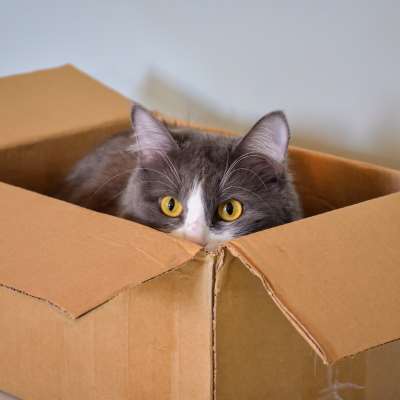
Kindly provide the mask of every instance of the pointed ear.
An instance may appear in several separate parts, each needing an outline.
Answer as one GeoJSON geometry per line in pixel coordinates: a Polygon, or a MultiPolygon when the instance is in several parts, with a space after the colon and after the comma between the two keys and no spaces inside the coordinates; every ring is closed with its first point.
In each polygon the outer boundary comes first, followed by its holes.
{"type": "Polygon", "coordinates": [[[136,104],[132,107],[131,114],[131,121],[135,143],[130,150],[139,153],[145,159],[151,159],[161,153],[165,153],[172,150],[177,150],[178,146],[171,134],[166,127],[161,122],[151,115],[151,113],[141,106],[136,104]]]}
{"type": "Polygon", "coordinates": [[[285,160],[290,136],[289,128],[286,117],[282,111],[276,111],[266,115],[258,121],[242,139],[239,143],[237,148],[241,153],[254,152],[263,154],[278,162],[282,162],[285,160]]]}

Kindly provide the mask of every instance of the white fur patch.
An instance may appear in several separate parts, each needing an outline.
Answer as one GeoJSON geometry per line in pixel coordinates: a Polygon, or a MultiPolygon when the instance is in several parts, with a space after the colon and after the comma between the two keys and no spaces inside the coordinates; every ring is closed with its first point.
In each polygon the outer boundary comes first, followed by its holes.
{"type": "Polygon", "coordinates": [[[230,240],[234,237],[234,233],[230,230],[228,228],[224,228],[226,229],[221,233],[215,233],[211,231],[209,233],[207,240],[206,246],[206,250],[211,251],[216,250],[217,247],[222,244],[230,240]]]}
{"type": "Polygon", "coordinates": [[[214,233],[207,225],[203,192],[203,188],[201,183],[195,183],[193,189],[189,195],[185,208],[185,217],[183,225],[171,233],[175,235],[197,243],[205,247],[209,251],[213,251],[220,245],[230,240],[234,237],[234,231],[226,227],[222,233],[214,233]]]}
{"type": "Polygon", "coordinates": [[[195,242],[201,245],[207,245],[209,233],[209,228],[206,221],[205,212],[202,183],[195,183],[186,203],[185,212],[185,218],[182,226],[174,231],[173,234],[195,242]]]}

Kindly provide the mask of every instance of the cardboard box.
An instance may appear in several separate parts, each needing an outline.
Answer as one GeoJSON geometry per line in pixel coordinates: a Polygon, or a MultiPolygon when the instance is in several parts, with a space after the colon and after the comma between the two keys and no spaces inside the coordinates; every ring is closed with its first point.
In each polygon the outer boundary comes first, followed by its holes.
{"type": "MultiPolygon", "coordinates": [[[[67,399],[126,399],[257,400],[261,399],[298,400],[399,400],[400,394],[400,226],[400,183],[400,172],[359,162],[294,147],[289,150],[297,186],[308,217],[300,221],[233,240],[215,253],[207,253],[196,245],[131,222],[85,209],[39,194],[51,191],[75,161],[104,138],[129,126],[129,101],[70,66],[0,79],[0,196],[0,389],[24,399],[42,400],[67,399]]],[[[166,120],[171,125],[185,124],[179,121],[166,120]]]]}

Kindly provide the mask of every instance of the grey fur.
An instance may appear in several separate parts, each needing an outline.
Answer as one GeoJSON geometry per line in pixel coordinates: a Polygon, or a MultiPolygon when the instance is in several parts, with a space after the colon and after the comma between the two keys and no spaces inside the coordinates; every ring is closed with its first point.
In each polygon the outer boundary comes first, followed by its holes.
{"type": "MultiPolygon", "coordinates": [[[[181,225],[186,211],[179,218],[169,218],[161,212],[159,203],[162,196],[169,195],[179,198],[184,206],[195,181],[202,181],[207,224],[212,232],[221,233],[227,230],[235,237],[290,222],[301,218],[301,208],[287,168],[286,160],[274,160],[267,150],[255,151],[257,142],[252,137],[256,135],[271,135],[271,132],[257,132],[265,123],[274,119],[285,123],[288,132],[287,122],[282,112],[277,112],[266,115],[243,137],[221,137],[187,129],[168,129],[138,105],[132,111],[133,130],[116,135],[94,150],[77,163],[67,178],[57,197],[88,208],[129,219],[165,232],[171,232],[181,225]],[[217,217],[216,211],[219,204],[232,198],[239,200],[243,205],[244,211],[241,217],[233,222],[224,222],[217,217]],[[157,135],[152,143],[150,136],[144,136],[144,130],[147,135],[157,135]],[[137,120],[145,120],[141,126],[137,120]]],[[[286,153],[289,133],[282,149],[286,153]]]]}

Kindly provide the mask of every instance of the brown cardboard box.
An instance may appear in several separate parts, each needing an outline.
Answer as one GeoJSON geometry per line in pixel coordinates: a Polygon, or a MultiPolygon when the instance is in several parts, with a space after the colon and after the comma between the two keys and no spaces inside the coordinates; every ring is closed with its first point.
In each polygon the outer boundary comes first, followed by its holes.
{"type": "MultiPolygon", "coordinates": [[[[38,194],[50,191],[77,159],[98,142],[129,125],[129,101],[70,66],[0,79],[0,181],[0,239],[0,389],[24,399],[45,400],[101,399],[282,400],[400,400],[400,245],[400,192],[400,172],[294,147],[290,151],[291,164],[308,218],[232,241],[214,254],[205,252],[198,246],[134,223],[88,210],[38,194]]],[[[167,120],[173,126],[182,122],[167,120]]]]}

